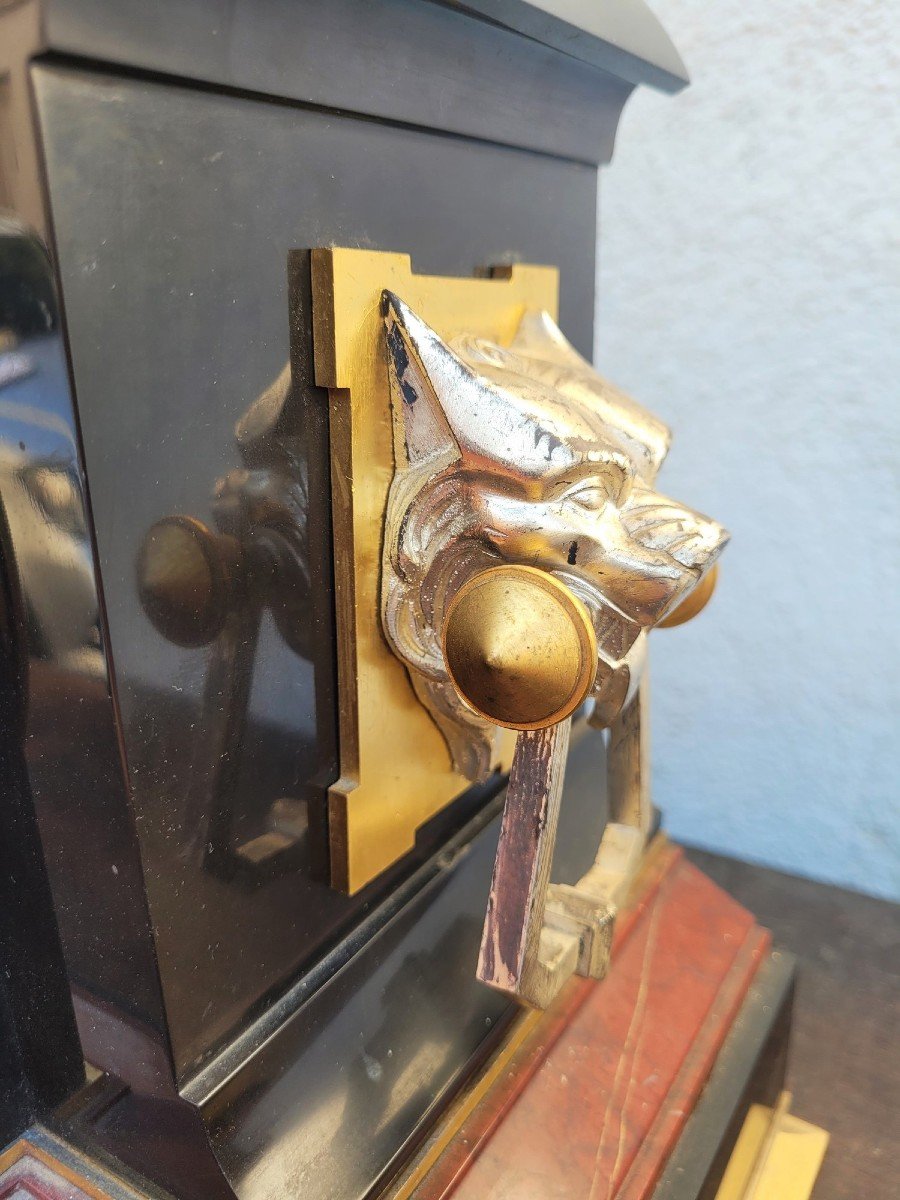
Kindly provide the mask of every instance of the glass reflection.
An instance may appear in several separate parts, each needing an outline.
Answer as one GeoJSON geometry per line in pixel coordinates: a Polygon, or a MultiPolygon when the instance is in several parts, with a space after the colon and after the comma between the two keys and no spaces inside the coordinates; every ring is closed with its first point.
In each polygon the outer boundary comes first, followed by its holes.
{"type": "Polygon", "coordinates": [[[22,625],[19,631],[29,658],[55,665],[56,669],[98,679],[104,676],[97,598],[82,489],[70,419],[65,362],[61,352],[56,307],[49,279],[49,262],[43,245],[12,218],[0,218],[0,491],[16,559],[4,565],[7,572],[15,572],[22,599],[22,625]]]}
{"type": "MultiPolygon", "coordinates": [[[[3,588],[4,672],[16,671],[20,703],[18,739],[40,827],[66,961],[77,1002],[104,1005],[128,997],[129,1012],[142,1012],[152,1024],[156,1014],[152,975],[141,975],[148,948],[148,932],[124,786],[121,750],[116,731],[103,644],[101,611],[66,360],[49,256],[43,243],[15,218],[0,217],[0,488],[3,588]]],[[[79,1026],[86,1053],[91,1054],[90,1023],[79,1026]]]]}

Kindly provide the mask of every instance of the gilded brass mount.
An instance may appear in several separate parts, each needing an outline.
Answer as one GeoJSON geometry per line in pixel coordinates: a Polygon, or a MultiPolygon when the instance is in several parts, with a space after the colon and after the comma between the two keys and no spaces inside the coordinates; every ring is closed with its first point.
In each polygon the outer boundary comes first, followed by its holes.
{"type": "Polygon", "coordinates": [[[710,599],[714,564],[728,536],[717,523],[658,493],[654,480],[670,443],[665,425],[607,382],[569,345],[555,324],[556,274],[544,268],[516,267],[486,279],[464,280],[416,276],[403,256],[333,249],[313,253],[316,379],[330,391],[343,777],[331,791],[332,879],[354,891],[405,850],[425,817],[497,767],[512,767],[478,971],[481,980],[538,1007],[546,1006],[573,971],[599,978],[606,968],[615,909],[636,870],[650,829],[646,685],[641,687],[649,629],[686,620],[710,599]],[[575,888],[550,884],[550,869],[572,714],[588,700],[590,723],[609,730],[611,817],[594,866],[575,888]]]}

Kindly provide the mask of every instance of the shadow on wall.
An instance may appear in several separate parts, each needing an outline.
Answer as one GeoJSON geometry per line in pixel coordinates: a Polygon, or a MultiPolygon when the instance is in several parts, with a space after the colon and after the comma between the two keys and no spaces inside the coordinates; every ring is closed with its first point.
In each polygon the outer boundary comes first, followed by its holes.
{"type": "Polygon", "coordinates": [[[653,659],[655,796],[674,835],[709,848],[878,894],[900,898],[900,798],[897,786],[900,698],[900,548],[898,490],[900,467],[900,173],[897,169],[899,63],[890,48],[897,14],[875,0],[806,0],[787,11],[773,0],[749,7],[737,0],[723,0],[713,11],[696,0],[654,0],[654,8],[688,62],[693,85],[676,98],[641,93],[627,107],[619,148],[604,181],[597,317],[599,369],[672,424],[676,438],[661,483],[673,495],[685,491],[730,527],[734,540],[716,598],[700,620],[676,638],[656,637],[653,659]]]}

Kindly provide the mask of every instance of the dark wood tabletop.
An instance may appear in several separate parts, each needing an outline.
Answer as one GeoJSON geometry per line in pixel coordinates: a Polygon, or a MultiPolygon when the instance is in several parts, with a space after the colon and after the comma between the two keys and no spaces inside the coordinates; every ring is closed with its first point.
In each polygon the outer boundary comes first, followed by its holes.
{"type": "Polygon", "coordinates": [[[689,848],[688,857],[745,906],[774,933],[775,943],[799,956],[799,967],[787,1085],[793,1095],[792,1112],[830,1131],[831,1141],[812,1200],[896,1200],[900,1193],[897,1158],[900,1147],[900,905],[689,848]]]}

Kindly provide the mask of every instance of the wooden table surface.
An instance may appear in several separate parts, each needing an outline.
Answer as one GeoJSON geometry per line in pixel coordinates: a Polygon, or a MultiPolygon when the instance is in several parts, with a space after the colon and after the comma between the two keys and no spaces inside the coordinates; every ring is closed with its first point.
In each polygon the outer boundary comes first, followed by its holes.
{"type": "Polygon", "coordinates": [[[745,906],[773,933],[775,943],[799,956],[799,972],[787,1085],[793,1094],[792,1112],[830,1131],[831,1141],[812,1200],[898,1200],[900,1191],[900,906],[855,893],[689,848],[688,857],[745,906]]]}

